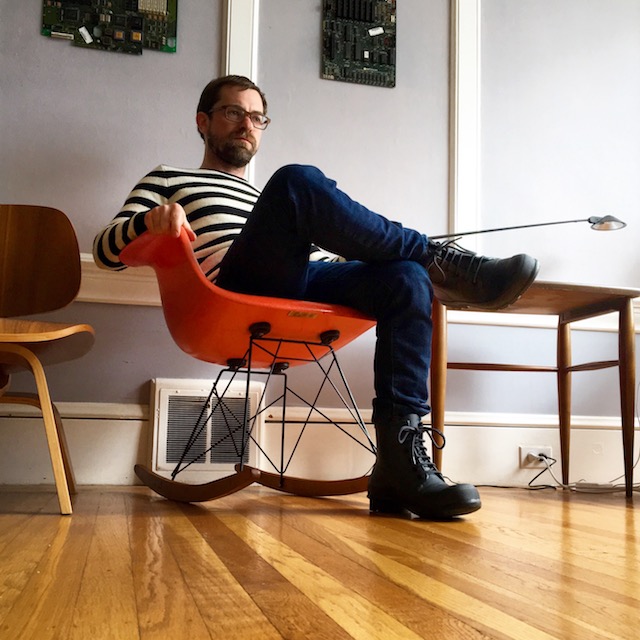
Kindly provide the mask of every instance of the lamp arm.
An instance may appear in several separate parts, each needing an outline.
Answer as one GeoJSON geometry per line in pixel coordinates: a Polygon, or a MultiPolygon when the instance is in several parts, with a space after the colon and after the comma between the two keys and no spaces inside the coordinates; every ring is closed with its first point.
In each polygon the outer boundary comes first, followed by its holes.
{"type": "Polygon", "coordinates": [[[590,221],[586,219],[578,219],[576,220],[557,221],[551,222],[530,224],[496,228],[465,232],[431,236],[428,237],[432,240],[435,240],[449,238],[454,238],[471,235],[479,234],[502,231],[538,227],[574,223],[590,221]]]}

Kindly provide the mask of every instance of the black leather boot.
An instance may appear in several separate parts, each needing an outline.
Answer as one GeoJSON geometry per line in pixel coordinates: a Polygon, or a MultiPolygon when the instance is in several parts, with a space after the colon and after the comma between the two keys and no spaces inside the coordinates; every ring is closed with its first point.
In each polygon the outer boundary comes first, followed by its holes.
{"type": "Polygon", "coordinates": [[[433,285],[436,297],[442,304],[458,308],[476,308],[480,310],[496,310],[504,308],[516,301],[534,281],[539,267],[537,260],[525,254],[520,254],[504,259],[498,259],[481,256],[457,246],[454,242],[440,243],[429,241],[424,259],[424,263],[433,285]]]}
{"type": "Polygon", "coordinates": [[[425,431],[431,436],[431,428],[421,425],[419,415],[412,414],[401,418],[394,419],[385,424],[376,424],[377,444],[377,458],[369,483],[370,511],[380,513],[399,513],[406,509],[422,518],[438,520],[447,519],[476,511],[481,507],[480,497],[476,488],[470,484],[448,485],[428,455],[423,438],[425,431]]]}

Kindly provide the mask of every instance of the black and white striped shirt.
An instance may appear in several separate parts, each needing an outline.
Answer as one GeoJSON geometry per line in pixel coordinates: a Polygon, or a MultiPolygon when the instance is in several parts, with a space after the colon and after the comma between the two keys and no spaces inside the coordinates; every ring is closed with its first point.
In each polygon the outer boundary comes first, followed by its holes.
{"type": "MultiPolygon", "coordinates": [[[[195,256],[207,278],[214,282],[218,272],[220,263],[229,247],[242,228],[261,192],[244,179],[219,171],[204,169],[182,169],[160,165],[141,179],[126,200],[121,212],[95,237],[93,251],[96,264],[104,269],[121,270],[127,266],[119,260],[120,251],[130,242],[146,231],[144,216],[151,209],[160,205],[178,203],[183,207],[196,238],[193,244],[195,256]]],[[[339,259],[312,246],[309,260],[334,260],[339,259]]]]}
{"type": "Polygon", "coordinates": [[[252,210],[260,192],[244,179],[218,171],[203,169],[181,169],[160,165],[141,179],[126,200],[120,212],[96,237],[94,243],[94,258],[98,266],[115,271],[127,268],[119,259],[120,251],[131,241],[146,231],[144,216],[151,209],[160,205],[178,203],[183,207],[196,238],[193,244],[196,258],[206,276],[211,280],[215,280],[220,262],[252,210]]]}

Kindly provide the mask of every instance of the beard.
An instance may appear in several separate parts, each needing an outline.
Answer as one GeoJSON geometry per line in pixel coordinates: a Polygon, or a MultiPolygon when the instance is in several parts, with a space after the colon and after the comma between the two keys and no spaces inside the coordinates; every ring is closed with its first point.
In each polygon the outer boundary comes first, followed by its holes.
{"type": "Polygon", "coordinates": [[[210,152],[218,158],[230,166],[241,168],[246,166],[257,152],[257,146],[254,138],[249,134],[245,134],[246,138],[250,141],[251,147],[247,148],[243,141],[233,138],[221,138],[213,134],[209,133],[206,139],[207,146],[210,152]]]}

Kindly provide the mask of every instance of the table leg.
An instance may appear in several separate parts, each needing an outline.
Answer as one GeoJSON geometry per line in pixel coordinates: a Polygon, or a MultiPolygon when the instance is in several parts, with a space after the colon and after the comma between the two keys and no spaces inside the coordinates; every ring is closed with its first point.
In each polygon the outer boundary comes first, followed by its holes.
{"type": "Polygon", "coordinates": [[[619,364],[621,407],[622,429],[626,496],[630,498],[633,494],[634,416],[635,394],[636,379],[635,374],[635,339],[634,316],[632,300],[628,298],[619,313],[619,364]]]}
{"type": "MultiPolygon", "coordinates": [[[[432,352],[430,374],[430,388],[431,422],[432,426],[444,433],[444,425],[447,366],[447,308],[434,299],[432,311],[433,330],[432,337],[432,352]]],[[[433,462],[441,471],[442,467],[442,450],[433,448],[433,462]]],[[[442,445],[441,439],[435,435],[436,441],[442,445]]]]}
{"type": "Polygon", "coordinates": [[[562,480],[565,485],[569,483],[570,445],[571,410],[571,330],[569,324],[559,320],[557,338],[557,370],[558,404],[562,480]]]}

